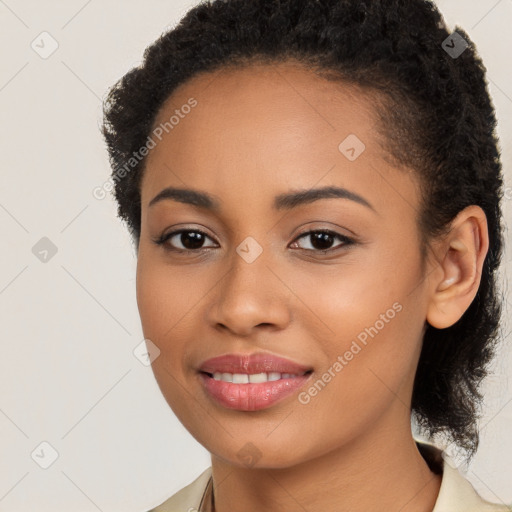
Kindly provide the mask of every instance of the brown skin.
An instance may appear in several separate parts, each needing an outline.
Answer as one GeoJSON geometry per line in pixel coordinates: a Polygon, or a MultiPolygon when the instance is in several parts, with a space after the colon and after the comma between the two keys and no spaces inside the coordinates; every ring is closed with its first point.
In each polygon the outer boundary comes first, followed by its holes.
{"type": "MultiPolygon", "coordinates": [[[[144,334],[162,350],[153,364],[154,375],[170,407],[188,430],[211,453],[216,512],[232,510],[282,512],[292,510],[322,511],[326,510],[431,512],[437,499],[441,478],[431,472],[417,449],[411,433],[410,408],[412,389],[426,321],[441,329],[456,323],[476,295],[488,242],[485,213],[476,205],[465,209],[454,221],[450,233],[434,243],[422,276],[417,213],[419,206],[418,183],[413,172],[395,169],[386,163],[378,140],[371,98],[356,89],[326,81],[291,63],[200,75],[178,88],[161,109],[155,124],[165,121],[192,96],[199,104],[150,152],[141,186],[142,226],[137,269],[137,298],[144,334]],[[212,402],[201,386],[196,368],[206,359],[228,353],[270,352],[314,368],[307,390],[346,352],[357,335],[375,323],[396,301],[404,308],[307,404],[300,403],[296,394],[263,411],[249,412],[228,410],[212,402]],[[376,211],[348,199],[325,198],[286,212],[272,209],[275,194],[328,185],[342,186],[364,197],[376,211]],[[220,214],[168,199],[148,207],[149,201],[167,186],[194,188],[215,195],[221,203],[220,214]],[[177,254],[155,244],[151,239],[184,227],[208,232],[203,253],[177,254]],[[354,239],[354,245],[345,246],[333,237],[330,252],[322,252],[304,232],[324,227],[354,239]],[[337,148],[349,134],[357,134],[367,149],[352,163],[337,148]],[[249,235],[264,249],[255,261],[249,264],[234,250],[249,235]],[[237,455],[250,442],[260,452],[248,466],[237,455]]],[[[183,249],[179,234],[166,243],[183,249]]]]}

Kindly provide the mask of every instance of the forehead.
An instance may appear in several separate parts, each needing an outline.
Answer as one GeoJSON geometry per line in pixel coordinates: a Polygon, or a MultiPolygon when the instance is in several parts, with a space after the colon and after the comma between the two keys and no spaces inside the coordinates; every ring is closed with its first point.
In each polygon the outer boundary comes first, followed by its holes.
{"type": "Polygon", "coordinates": [[[147,158],[142,188],[143,203],[147,203],[164,186],[179,185],[209,190],[217,196],[229,195],[229,192],[255,197],[269,186],[273,189],[310,188],[322,179],[327,184],[349,185],[353,188],[383,190],[383,174],[392,171],[384,160],[374,107],[375,97],[350,84],[329,81],[294,63],[258,64],[239,69],[227,69],[199,75],[180,86],[165,102],[155,119],[154,127],[165,126],[174,114],[175,120],[171,129],[164,131],[147,158]],[[184,108],[192,98],[196,103],[193,108],[184,108]]]}
{"type": "Polygon", "coordinates": [[[276,64],[253,64],[240,68],[224,68],[211,73],[202,73],[177,88],[164,104],[157,115],[154,126],[161,125],[169,120],[170,116],[187,104],[192,97],[199,103],[188,116],[191,120],[173,127],[174,134],[185,138],[194,135],[211,140],[230,140],[240,142],[244,140],[254,146],[254,135],[267,136],[266,143],[274,140],[273,134],[280,133],[280,143],[288,133],[288,140],[307,138],[312,144],[326,133],[335,132],[340,136],[353,126],[369,140],[369,132],[376,128],[376,118],[374,110],[375,95],[353,85],[338,81],[328,80],[292,61],[276,64]],[[281,128],[289,128],[285,133],[281,128]]]}

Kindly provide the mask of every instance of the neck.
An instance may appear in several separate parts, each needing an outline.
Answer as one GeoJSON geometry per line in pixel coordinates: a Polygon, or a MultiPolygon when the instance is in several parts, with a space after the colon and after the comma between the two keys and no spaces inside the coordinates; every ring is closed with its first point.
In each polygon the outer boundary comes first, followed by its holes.
{"type": "Polygon", "coordinates": [[[324,512],[328,510],[359,512],[381,511],[398,512],[432,512],[441,486],[441,475],[433,473],[419,451],[413,438],[409,420],[400,428],[384,428],[379,431],[375,428],[367,435],[362,436],[326,454],[287,468],[248,468],[232,465],[212,454],[212,470],[215,506],[214,512],[229,512],[233,510],[279,512],[286,512],[290,510],[306,510],[310,512],[324,512]]]}

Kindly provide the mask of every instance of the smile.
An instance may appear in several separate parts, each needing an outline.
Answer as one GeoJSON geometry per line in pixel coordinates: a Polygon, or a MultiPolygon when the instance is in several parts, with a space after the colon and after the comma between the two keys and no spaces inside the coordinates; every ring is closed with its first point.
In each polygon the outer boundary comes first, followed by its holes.
{"type": "Polygon", "coordinates": [[[201,383],[208,399],[224,408],[241,411],[257,411],[269,408],[289,397],[298,394],[310,379],[313,372],[307,371],[304,375],[274,372],[253,374],[225,373],[217,373],[211,374],[203,372],[199,373],[201,383]]]}
{"type": "Polygon", "coordinates": [[[227,373],[215,372],[213,375],[209,374],[214,380],[237,384],[260,383],[271,381],[277,381],[283,379],[288,379],[302,376],[306,373],[298,374],[284,373],[274,372],[249,374],[235,373],[227,373]]]}

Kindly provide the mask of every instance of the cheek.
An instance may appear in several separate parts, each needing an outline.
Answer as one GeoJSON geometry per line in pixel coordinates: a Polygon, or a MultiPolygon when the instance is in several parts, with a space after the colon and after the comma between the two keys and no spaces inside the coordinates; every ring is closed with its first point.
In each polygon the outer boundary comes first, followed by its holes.
{"type": "MultiPolygon", "coordinates": [[[[304,308],[302,313],[296,318],[303,323],[305,318],[309,323],[308,329],[312,330],[314,322],[320,324],[319,339],[344,340],[355,339],[360,334],[363,342],[365,337],[365,328],[369,328],[377,322],[378,330],[389,330],[388,324],[393,323],[398,316],[397,312],[413,281],[414,268],[408,268],[398,275],[391,254],[387,260],[382,254],[374,255],[370,249],[360,256],[347,258],[346,263],[334,265],[329,269],[321,268],[306,279],[300,276],[290,277],[288,281],[290,286],[302,300],[303,306],[298,301],[295,306],[304,308]]],[[[328,344],[337,349],[343,349],[343,345],[333,341],[328,344]]]]}
{"type": "Polygon", "coordinates": [[[181,329],[182,325],[186,323],[191,312],[204,293],[201,289],[201,281],[191,276],[187,276],[185,271],[161,263],[158,259],[151,256],[146,256],[143,249],[139,254],[137,265],[136,289],[137,303],[144,333],[149,338],[154,337],[164,344],[166,340],[172,338],[177,330],[181,329]]]}
{"type": "Polygon", "coordinates": [[[138,307],[144,338],[151,340],[160,349],[160,356],[153,361],[153,370],[159,383],[166,379],[165,369],[175,375],[181,371],[180,365],[183,356],[179,333],[186,321],[186,306],[183,295],[176,292],[177,287],[167,272],[158,265],[143,256],[139,256],[137,264],[136,294],[138,307]]]}
{"type": "Polygon", "coordinates": [[[300,425],[308,424],[318,440],[314,447],[315,451],[328,451],[334,438],[342,444],[354,439],[364,431],[377,424],[390,410],[392,415],[409,416],[408,408],[411,379],[416,367],[420,344],[414,338],[406,309],[390,309],[387,318],[387,323],[371,312],[381,312],[380,308],[370,310],[363,314],[356,307],[352,316],[348,310],[345,322],[342,313],[338,324],[337,335],[331,337],[327,347],[324,343],[325,361],[310,385],[299,398],[301,405],[297,407],[296,416],[301,418],[300,425]]]}
{"type": "Polygon", "coordinates": [[[184,393],[186,377],[184,374],[183,361],[186,354],[186,345],[182,340],[186,339],[183,335],[183,329],[186,324],[187,318],[186,312],[191,308],[183,299],[183,295],[177,292],[180,288],[176,286],[175,280],[171,279],[169,271],[144,256],[144,252],[139,250],[139,256],[137,264],[136,291],[137,301],[144,337],[152,341],[160,350],[159,356],[153,360],[151,367],[158,385],[169,406],[185,425],[189,428],[187,416],[182,413],[188,410],[187,397],[184,393]]]}
{"type": "Polygon", "coordinates": [[[204,276],[198,276],[197,268],[173,267],[164,263],[153,255],[141,250],[137,263],[136,286],[137,303],[144,337],[152,341],[160,349],[160,355],[153,363],[153,370],[159,382],[165,381],[164,395],[172,393],[175,387],[181,388],[174,379],[167,381],[166,370],[182,383],[190,374],[189,355],[198,326],[202,327],[202,308],[213,283],[204,276]]]}
{"type": "Polygon", "coordinates": [[[303,283],[302,291],[297,295],[315,298],[306,304],[313,311],[317,312],[323,326],[321,332],[313,329],[312,324],[318,320],[306,312],[300,317],[311,319],[309,329],[311,333],[317,332],[316,343],[321,346],[324,354],[321,375],[328,383],[318,394],[324,397],[312,400],[314,407],[322,407],[321,403],[338,404],[337,410],[342,417],[345,411],[359,411],[362,403],[368,405],[366,411],[370,414],[390,400],[415,368],[419,354],[424,317],[418,282],[419,259],[413,253],[398,255],[383,250],[374,260],[335,270],[330,278],[316,281],[317,292],[313,294],[306,289],[314,284],[303,283]],[[318,282],[322,283],[320,294],[318,288],[318,282]],[[396,272],[397,267],[403,269],[401,273],[396,272]]]}
{"type": "Polygon", "coordinates": [[[165,277],[163,280],[162,275],[158,270],[156,266],[151,265],[140,252],[137,264],[136,285],[136,295],[138,308],[145,337],[150,338],[157,335],[161,331],[163,322],[167,317],[162,313],[166,310],[172,311],[171,304],[165,303],[172,300],[172,294],[163,294],[166,287],[165,277]]]}

